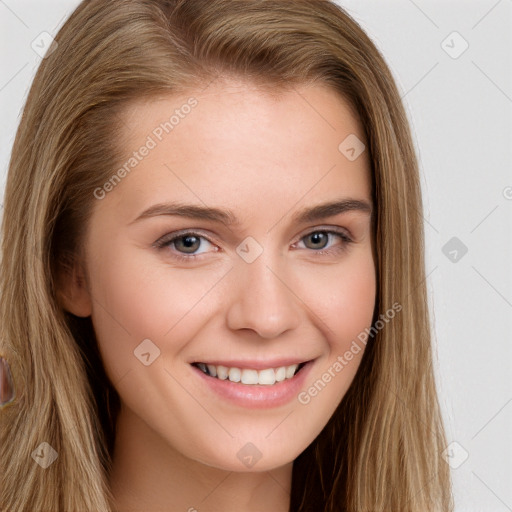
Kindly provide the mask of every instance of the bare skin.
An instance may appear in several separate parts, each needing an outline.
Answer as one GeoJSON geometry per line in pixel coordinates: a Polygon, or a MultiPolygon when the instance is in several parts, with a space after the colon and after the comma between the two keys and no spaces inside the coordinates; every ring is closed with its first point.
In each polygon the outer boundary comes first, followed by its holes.
{"type": "Polygon", "coordinates": [[[352,161],[337,147],[351,133],[364,140],[360,124],[340,96],[318,84],[271,96],[248,83],[218,79],[203,91],[133,104],[125,111],[127,159],[153,135],[157,144],[120,183],[96,201],[86,236],[84,261],[77,278],[68,280],[63,295],[65,307],[76,315],[92,317],[105,368],[121,398],[111,482],[117,511],[285,512],[289,508],[293,461],[321,431],[349,388],[365,349],[353,354],[340,371],[332,372],[334,363],[347,352],[358,335],[371,325],[376,289],[369,210],[355,209],[300,222],[294,219],[298,211],[325,203],[349,199],[371,204],[371,181],[367,151],[352,161]],[[240,359],[265,361],[287,356],[314,361],[300,390],[309,401],[294,397],[283,405],[256,409],[238,405],[213,392],[190,362],[240,359]],[[230,210],[240,223],[228,226],[218,221],[161,214],[137,219],[150,206],[171,201],[230,210]],[[154,137],[154,130],[192,95],[198,102],[161,141],[154,137]],[[198,237],[187,251],[182,238],[159,248],[153,245],[165,235],[190,230],[198,237]],[[250,442],[261,456],[253,466],[245,465],[238,455],[250,442]],[[249,237],[253,239],[248,251],[262,251],[250,264],[236,250],[249,237]],[[145,352],[153,361],[146,366],[134,353],[145,339],[152,340],[145,352]],[[319,392],[307,392],[315,382],[330,371],[331,379],[319,392]],[[351,239],[347,242],[335,230],[351,239]]]}

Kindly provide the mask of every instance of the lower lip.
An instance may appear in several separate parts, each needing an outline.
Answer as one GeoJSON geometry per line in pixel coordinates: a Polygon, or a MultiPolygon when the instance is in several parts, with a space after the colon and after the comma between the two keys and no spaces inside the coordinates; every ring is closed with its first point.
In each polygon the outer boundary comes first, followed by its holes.
{"type": "Polygon", "coordinates": [[[232,382],[229,379],[223,380],[207,375],[201,370],[193,365],[192,367],[195,372],[211,390],[221,397],[239,406],[254,409],[259,409],[277,407],[289,403],[300,391],[306,378],[310,371],[314,361],[313,360],[306,363],[298,373],[294,377],[272,385],[248,385],[232,382]]]}

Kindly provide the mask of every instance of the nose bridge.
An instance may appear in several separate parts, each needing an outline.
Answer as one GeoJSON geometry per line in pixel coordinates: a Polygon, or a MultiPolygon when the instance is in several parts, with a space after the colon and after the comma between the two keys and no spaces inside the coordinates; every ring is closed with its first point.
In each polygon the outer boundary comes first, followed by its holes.
{"type": "Polygon", "coordinates": [[[287,283],[287,277],[288,273],[283,260],[275,249],[271,248],[269,244],[264,246],[249,237],[236,249],[240,259],[236,260],[235,271],[232,277],[234,281],[233,293],[228,313],[228,324],[233,329],[247,328],[256,331],[261,337],[270,338],[276,337],[287,330],[297,328],[299,317],[298,300],[292,292],[293,288],[292,283],[287,283]]]}

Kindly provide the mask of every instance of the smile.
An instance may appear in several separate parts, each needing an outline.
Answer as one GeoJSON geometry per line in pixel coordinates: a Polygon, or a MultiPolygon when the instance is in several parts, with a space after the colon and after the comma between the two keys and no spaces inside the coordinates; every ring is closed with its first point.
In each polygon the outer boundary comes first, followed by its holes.
{"type": "Polygon", "coordinates": [[[228,380],[235,383],[240,383],[248,385],[272,385],[293,378],[302,368],[307,363],[303,363],[277,367],[278,368],[268,368],[260,370],[234,367],[229,367],[221,365],[216,365],[204,363],[193,363],[193,365],[200,369],[202,372],[211,377],[222,380],[228,380]]]}

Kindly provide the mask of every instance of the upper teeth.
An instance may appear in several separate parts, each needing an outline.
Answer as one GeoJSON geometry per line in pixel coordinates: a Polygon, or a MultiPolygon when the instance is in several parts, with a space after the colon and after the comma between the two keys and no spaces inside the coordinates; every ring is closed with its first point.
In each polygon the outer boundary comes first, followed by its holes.
{"type": "Polygon", "coordinates": [[[277,382],[292,378],[294,376],[299,365],[295,364],[281,367],[275,369],[271,368],[258,371],[253,369],[242,369],[234,367],[228,367],[220,365],[214,365],[202,363],[196,365],[205,373],[211,376],[224,380],[228,379],[233,382],[240,382],[243,384],[250,384],[271,385],[277,382]]]}

